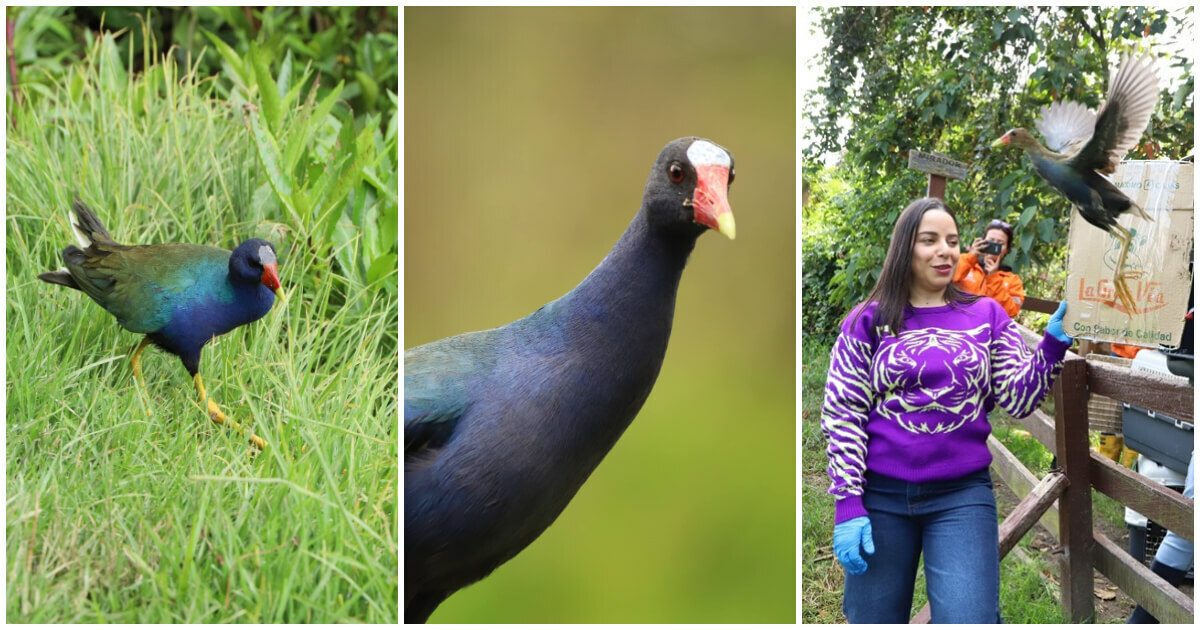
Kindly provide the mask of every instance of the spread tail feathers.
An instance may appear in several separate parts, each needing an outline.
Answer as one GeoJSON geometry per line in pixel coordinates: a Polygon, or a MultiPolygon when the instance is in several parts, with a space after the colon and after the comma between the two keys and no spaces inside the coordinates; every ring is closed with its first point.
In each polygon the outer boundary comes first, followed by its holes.
{"type": "MultiPolygon", "coordinates": [[[[103,247],[122,247],[112,241],[111,237],[101,222],[77,196],[72,206],[73,211],[68,217],[73,232],[80,247],[69,245],[62,251],[62,259],[69,267],[39,274],[38,278],[47,283],[56,284],[79,290],[85,290],[70,273],[69,268],[82,268],[88,259],[89,253],[84,251],[93,247],[98,240],[103,247]]],[[[105,254],[99,248],[91,252],[97,254],[105,254]]]]}
{"type": "Polygon", "coordinates": [[[92,245],[97,235],[109,241],[113,240],[101,222],[77,196],[72,206],[73,214],[70,221],[76,238],[81,248],[86,249],[92,245]]]}

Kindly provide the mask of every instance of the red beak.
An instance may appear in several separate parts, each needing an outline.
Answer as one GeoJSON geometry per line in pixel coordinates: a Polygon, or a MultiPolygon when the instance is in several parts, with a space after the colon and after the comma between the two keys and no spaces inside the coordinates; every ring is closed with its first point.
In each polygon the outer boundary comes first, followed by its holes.
{"type": "Polygon", "coordinates": [[[735,224],[727,196],[729,168],[722,165],[701,165],[696,167],[698,177],[698,181],[692,202],[695,221],[719,232],[731,239],[735,239],[735,224]]]}
{"type": "Polygon", "coordinates": [[[277,292],[280,288],[280,281],[277,272],[277,263],[269,263],[264,265],[263,266],[263,272],[261,277],[262,283],[274,292],[277,292]]]}

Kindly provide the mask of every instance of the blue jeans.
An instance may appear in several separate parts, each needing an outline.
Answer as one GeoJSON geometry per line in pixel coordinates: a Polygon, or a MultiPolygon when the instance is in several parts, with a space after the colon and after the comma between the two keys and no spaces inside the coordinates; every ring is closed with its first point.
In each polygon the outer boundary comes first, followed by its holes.
{"type": "Polygon", "coordinates": [[[865,557],[869,568],[861,575],[845,577],[843,610],[850,623],[909,623],[919,556],[924,552],[926,587],[933,623],[999,623],[999,568],[997,512],[988,468],[956,480],[917,484],[866,472],[864,502],[872,527],[876,554],[865,557]]]}

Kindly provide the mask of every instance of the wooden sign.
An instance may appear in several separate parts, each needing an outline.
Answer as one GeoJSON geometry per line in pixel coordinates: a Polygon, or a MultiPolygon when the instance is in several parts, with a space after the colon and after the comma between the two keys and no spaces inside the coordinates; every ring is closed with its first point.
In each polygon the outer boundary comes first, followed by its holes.
{"type": "Polygon", "coordinates": [[[954,179],[965,179],[967,172],[968,164],[960,162],[936,153],[913,150],[909,152],[909,160],[908,167],[929,174],[929,182],[926,196],[944,199],[945,183],[947,178],[954,179]]]}
{"type": "Polygon", "coordinates": [[[908,168],[953,179],[965,179],[967,172],[968,164],[954,160],[939,154],[912,150],[909,154],[908,168]]]}

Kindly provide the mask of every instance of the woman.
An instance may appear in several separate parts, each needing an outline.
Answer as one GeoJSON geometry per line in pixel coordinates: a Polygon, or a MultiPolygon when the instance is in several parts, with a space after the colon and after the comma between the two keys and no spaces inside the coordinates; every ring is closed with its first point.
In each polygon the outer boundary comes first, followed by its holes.
{"type": "Polygon", "coordinates": [[[1013,235],[1012,225],[999,220],[994,220],[986,227],[984,237],[976,239],[966,253],[960,257],[953,281],[958,287],[973,294],[991,297],[999,303],[1010,317],[1016,317],[1022,307],[1025,295],[1022,279],[1012,271],[1011,267],[1002,264],[1003,259],[1010,252],[1013,235]],[[984,251],[990,246],[1000,246],[999,254],[984,251]]]}
{"type": "Polygon", "coordinates": [[[1061,331],[1065,302],[1057,309],[1038,348],[1030,352],[1009,316],[994,302],[956,289],[951,282],[960,254],[956,220],[942,201],[927,197],[911,203],[899,216],[879,280],[865,303],[851,310],[833,347],[821,423],[828,442],[830,489],[836,500],[833,549],[846,570],[843,609],[850,623],[908,623],[919,556],[923,553],[933,623],[999,622],[998,532],[986,441],[990,429],[987,414],[996,403],[1016,417],[1030,414],[1050,388],[1071,340],[1061,331]]]}

